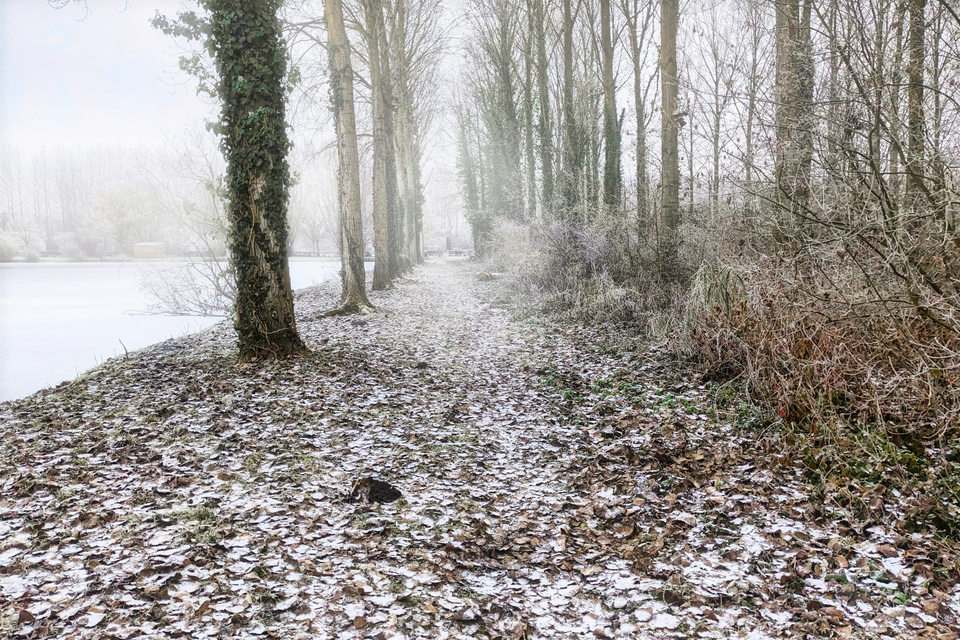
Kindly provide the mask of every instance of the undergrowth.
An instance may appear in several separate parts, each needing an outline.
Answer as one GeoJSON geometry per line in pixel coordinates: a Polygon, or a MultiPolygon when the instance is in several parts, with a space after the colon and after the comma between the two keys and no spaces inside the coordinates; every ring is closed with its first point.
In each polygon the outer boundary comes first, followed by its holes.
{"type": "Polygon", "coordinates": [[[690,267],[681,283],[659,280],[653,252],[639,243],[621,223],[598,221],[585,225],[500,226],[490,268],[507,274],[523,311],[549,314],[567,321],[616,324],[669,347],[677,362],[694,368],[714,389],[717,403],[746,428],[774,426],[825,496],[859,519],[892,518],[903,532],[930,530],[946,538],[960,540],[960,396],[960,334],[913,307],[895,279],[879,277],[883,264],[863,277],[863,255],[854,260],[826,243],[822,252],[776,259],[777,252],[740,251],[735,260],[724,258],[721,239],[690,244],[682,259],[690,267]],[[713,246],[712,255],[697,249],[713,246]]]}

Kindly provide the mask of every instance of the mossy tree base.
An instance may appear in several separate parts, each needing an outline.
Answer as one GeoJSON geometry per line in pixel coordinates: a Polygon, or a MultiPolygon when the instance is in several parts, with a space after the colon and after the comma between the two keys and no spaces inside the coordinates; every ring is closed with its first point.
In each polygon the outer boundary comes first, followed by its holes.
{"type": "Polygon", "coordinates": [[[375,311],[376,308],[366,300],[343,300],[336,307],[323,313],[323,317],[332,317],[346,315],[366,314],[375,311]]]}

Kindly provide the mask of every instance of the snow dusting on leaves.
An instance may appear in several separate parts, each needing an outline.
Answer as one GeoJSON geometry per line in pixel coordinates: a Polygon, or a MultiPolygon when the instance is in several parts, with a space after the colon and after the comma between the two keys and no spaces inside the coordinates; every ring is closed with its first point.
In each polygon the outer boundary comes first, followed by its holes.
{"type": "Polygon", "coordinates": [[[226,325],[113,360],[72,382],[0,407],[0,636],[32,638],[723,638],[830,637],[955,639],[960,601],[954,555],[920,536],[904,535],[888,522],[852,522],[808,487],[793,461],[760,436],[708,418],[710,404],[702,387],[669,370],[660,354],[627,335],[510,317],[498,282],[476,280],[468,265],[436,261],[373,300],[379,311],[366,316],[321,318],[336,298],[332,290],[310,289],[297,294],[298,326],[312,353],[286,362],[238,364],[231,330],[226,325]],[[353,499],[365,478],[381,478],[400,494],[394,501],[353,499]]]}

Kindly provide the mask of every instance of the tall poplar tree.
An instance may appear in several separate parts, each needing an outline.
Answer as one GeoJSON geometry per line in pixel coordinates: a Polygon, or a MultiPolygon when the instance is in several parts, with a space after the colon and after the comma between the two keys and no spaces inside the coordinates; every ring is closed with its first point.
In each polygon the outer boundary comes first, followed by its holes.
{"type": "Polygon", "coordinates": [[[325,14],[328,33],[328,54],[330,70],[332,105],[335,119],[338,163],[338,195],[342,290],[340,305],[330,313],[353,313],[370,306],[366,293],[366,287],[362,229],[360,174],[355,112],[351,50],[343,18],[342,0],[325,0],[325,14]]]}
{"type": "Polygon", "coordinates": [[[619,204],[621,192],[620,143],[620,131],[617,114],[616,95],[613,68],[614,50],[611,33],[611,21],[610,0],[600,0],[601,17],[602,80],[604,99],[603,135],[604,139],[604,159],[603,202],[606,207],[613,208],[619,204]]]}
{"type": "Polygon", "coordinates": [[[680,183],[678,141],[679,136],[678,93],[677,39],[679,17],[679,0],[661,0],[661,48],[660,59],[662,91],[661,116],[662,122],[661,145],[662,183],[661,228],[659,238],[659,261],[661,271],[668,276],[677,273],[678,230],[680,219],[679,194],[680,183]]]}

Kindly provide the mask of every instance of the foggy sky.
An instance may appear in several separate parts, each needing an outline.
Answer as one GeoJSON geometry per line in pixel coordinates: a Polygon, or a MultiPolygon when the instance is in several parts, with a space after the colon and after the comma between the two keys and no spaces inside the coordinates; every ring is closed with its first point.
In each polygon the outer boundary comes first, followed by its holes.
{"type": "Polygon", "coordinates": [[[215,109],[208,101],[196,96],[194,87],[177,68],[178,50],[173,40],[148,24],[158,9],[169,16],[182,8],[180,2],[165,0],[87,0],[87,9],[77,3],[56,11],[44,0],[0,0],[0,140],[24,147],[97,143],[114,144],[159,143],[165,132],[170,135],[202,120],[215,109]]]}

